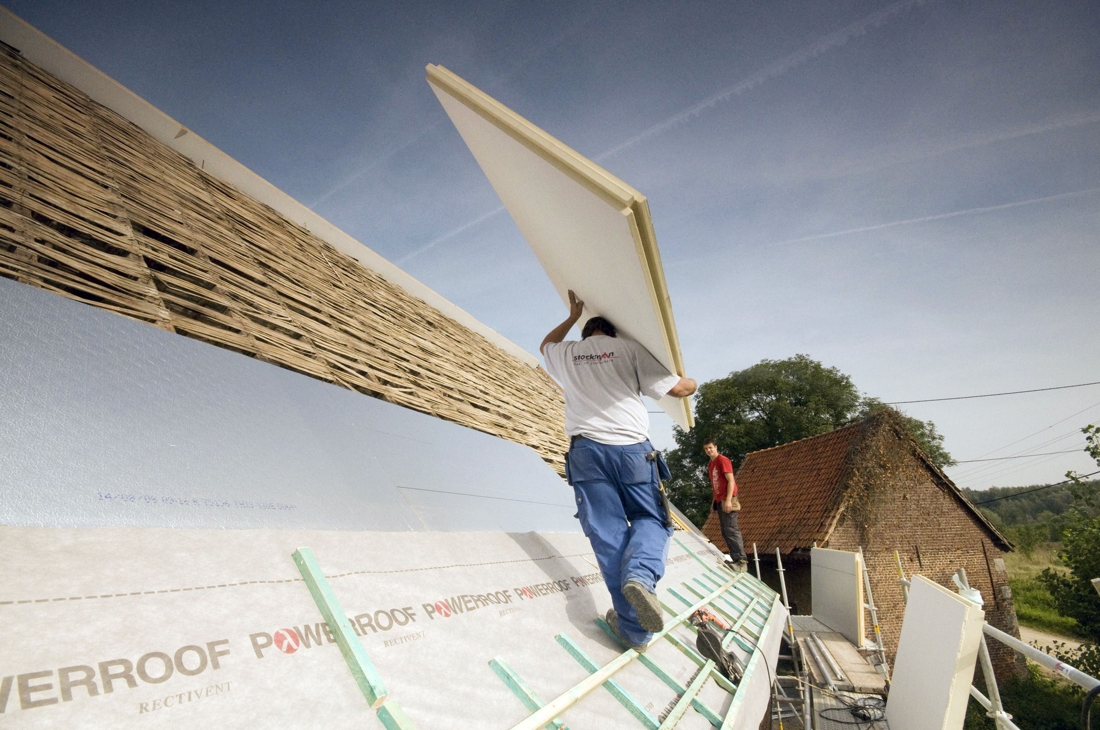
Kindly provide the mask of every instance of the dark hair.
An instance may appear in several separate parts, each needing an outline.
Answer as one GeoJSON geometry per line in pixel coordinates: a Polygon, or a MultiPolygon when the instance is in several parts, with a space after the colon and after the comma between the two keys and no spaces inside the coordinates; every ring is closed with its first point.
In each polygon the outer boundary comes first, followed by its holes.
{"type": "Polygon", "coordinates": [[[717,446],[715,439],[711,438],[707,438],[702,441],[703,446],[709,445],[713,445],[717,446]]]}
{"type": "Polygon", "coordinates": [[[609,337],[617,337],[617,331],[615,326],[606,319],[600,316],[596,316],[589,319],[585,324],[582,331],[582,339],[588,338],[598,331],[609,337]]]}

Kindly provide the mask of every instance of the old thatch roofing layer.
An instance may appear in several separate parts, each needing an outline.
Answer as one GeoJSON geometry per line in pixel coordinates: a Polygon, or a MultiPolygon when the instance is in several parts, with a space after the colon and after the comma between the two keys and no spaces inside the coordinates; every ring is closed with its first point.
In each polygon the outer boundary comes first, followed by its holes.
{"type": "MultiPolygon", "coordinates": [[[[932,479],[956,499],[960,508],[970,513],[998,545],[1010,549],[1010,544],[982,514],[928,458],[890,412],[882,412],[824,434],[748,454],[735,475],[745,506],[739,516],[739,525],[747,545],[755,542],[761,549],[770,551],[778,547],[784,553],[824,544],[831,534],[846,500],[852,470],[858,461],[862,446],[871,436],[884,430],[893,431],[892,437],[908,443],[909,450],[928,471],[932,479]]],[[[703,529],[705,535],[720,547],[724,547],[716,515],[712,513],[703,529]]]]}
{"type": "Polygon", "coordinates": [[[0,48],[0,275],[395,403],[534,447],[549,462],[559,467],[564,444],[562,398],[548,377],[287,218],[204,170],[139,127],[23,58],[15,49],[0,48]]]}

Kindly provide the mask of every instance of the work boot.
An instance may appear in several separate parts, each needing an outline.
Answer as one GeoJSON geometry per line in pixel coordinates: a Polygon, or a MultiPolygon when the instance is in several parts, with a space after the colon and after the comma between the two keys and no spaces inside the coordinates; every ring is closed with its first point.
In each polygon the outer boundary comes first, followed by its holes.
{"type": "Polygon", "coordinates": [[[616,611],[612,608],[609,608],[605,616],[605,620],[613,632],[619,639],[623,645],[627,646],[640,654],[645,652],[649,644],[633,645],[619,632],[618,616],[616,611]]]}
{"type": "Polygon", "coordinates": [[[635,608],[639,623],[644,630],[654,633],[664,630],[663,613],[656,594],[648,590],[637,581],[627,581],[623,587],[622,592],[627,601],[635,608]]]}
{"type": "Polygon", "coordinates": [[[747,560],[743,559],[736,562],[734,568],[736,571],[744,573],[748,571],[748,564],[747,560]]]}

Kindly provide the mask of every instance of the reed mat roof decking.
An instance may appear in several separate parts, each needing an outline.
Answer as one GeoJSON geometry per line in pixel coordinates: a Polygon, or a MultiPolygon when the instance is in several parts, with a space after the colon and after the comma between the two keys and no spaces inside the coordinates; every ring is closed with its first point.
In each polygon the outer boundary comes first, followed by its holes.
{"type": "Polygon", "coordinates": [[[0,275],[372,396],[530,446],[560,472],[565,449],[563,398],[546,373],[531,367],[339,251],[304,228],[211,175],[130,122],[22,58],[14,49],[0,46],[0,275]]]}

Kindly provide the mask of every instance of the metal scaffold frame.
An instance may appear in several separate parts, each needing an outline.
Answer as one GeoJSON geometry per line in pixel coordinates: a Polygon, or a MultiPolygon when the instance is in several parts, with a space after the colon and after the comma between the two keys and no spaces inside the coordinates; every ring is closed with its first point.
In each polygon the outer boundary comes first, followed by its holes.
{"type": "MultiPolygon", "coordinates": [[[[986,636],[992,637],[1014,651],[1089,691],[1100,687],[1099,680],[1025,643],[985,622],[979,648],[979,659],[988,697],[973,684],[970,688],[970,695],[987,711],[987,715],[993,719],[998,730],[1021,730],[1012,720],[1012,715],[1006,712],[1002,703],[987,643],[986,636]]],[[[907,599],[910,582],[904,575],[899,552],[895,551],[895,561],[899,579],[907,599]]],[[[964,568],[956,570],[956,582],[961,591],[971,589],[964,568]]]]}

